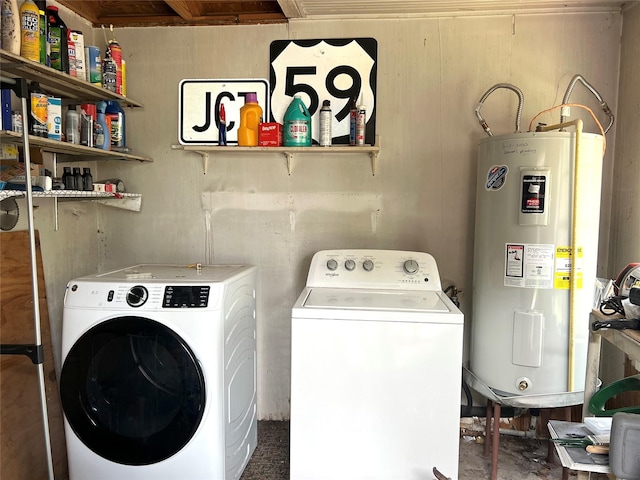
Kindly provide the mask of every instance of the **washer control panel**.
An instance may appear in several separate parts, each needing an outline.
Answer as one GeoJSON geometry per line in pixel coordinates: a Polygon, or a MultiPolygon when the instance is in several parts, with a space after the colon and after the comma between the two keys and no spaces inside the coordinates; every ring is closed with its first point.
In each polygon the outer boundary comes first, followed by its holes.
{"type": "Polygon", "coordinates": [[[411,252],[387,250],[362,250],[327,250],[316,253],[312,259],[306,286],[319,287],[348,288],[380,288],[430,290],[441,291],[440,279],[435,259],[429,254],[421,252],[411,252]]]}

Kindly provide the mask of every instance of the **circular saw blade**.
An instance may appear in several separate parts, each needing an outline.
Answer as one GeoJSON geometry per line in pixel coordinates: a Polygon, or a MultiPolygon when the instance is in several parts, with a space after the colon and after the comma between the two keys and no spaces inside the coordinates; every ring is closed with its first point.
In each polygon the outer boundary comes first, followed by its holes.
{"type": "Polygon", "coordinates": [[[0,230],[7,231],[13,229],[17,225],[19,218],[19,208],[17,203],[14,198],[7,198],[0,201],[0,230]]]}

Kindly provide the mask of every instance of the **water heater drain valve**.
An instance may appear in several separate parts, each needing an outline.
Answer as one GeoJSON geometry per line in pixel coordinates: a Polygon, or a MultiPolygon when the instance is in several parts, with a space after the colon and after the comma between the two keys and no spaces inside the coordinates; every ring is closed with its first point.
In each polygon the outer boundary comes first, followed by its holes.
{"type": "Polygon", "coordinates": [[[526,377],[522,377],[516,380],[516,386],[519,391],[524,391],[528,390],[531,386],[531,380],[526,377]]]}

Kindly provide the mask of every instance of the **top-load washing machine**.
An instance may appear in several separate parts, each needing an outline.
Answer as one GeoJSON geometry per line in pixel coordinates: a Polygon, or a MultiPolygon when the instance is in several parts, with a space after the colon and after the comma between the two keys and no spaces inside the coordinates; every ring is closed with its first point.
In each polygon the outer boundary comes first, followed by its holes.
{"type": "Polygon", "coordinates": [[[316,253],[311,262],[307,283],[292,310],[291,404],[290,437],[290,479],[298,480],[424,480],[433,478],[433,467],[455,480],[458,478],[459,431],[463,333],[463,315],[442,290],[437,266],[433,257],[427,253],[378,250],[329,250],[316,253]]]}
{"type": "Polygon", "coordinates": [[[193,268],[168,265],[139,265],[76,279],[68,283],[64,303],[60,391],[64,415],[70,480],[238,480],[257,445],[256,372],[256,267],[234,265],[198,266],[193,268]]]}

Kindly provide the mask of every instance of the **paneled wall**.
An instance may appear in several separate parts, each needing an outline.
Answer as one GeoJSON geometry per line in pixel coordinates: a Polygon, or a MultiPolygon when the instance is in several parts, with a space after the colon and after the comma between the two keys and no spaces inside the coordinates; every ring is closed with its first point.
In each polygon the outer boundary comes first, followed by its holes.
{"type": "MultiPolygon", "coordinates": [[[[472,319],[471,290],[477,142],[486,135],[475,120],[474,109],[482,94],[495,83],[510,82],[524,91],[523,130],[535,114],[559,103],[572,76],[578,72],[596,87],[615,112],[630,98],[637,98],[638,15],[636,7],[621,57],[619,47],[624,18],[620,14],[592,13],[378,20],[294,21],[287,26],[133,28],[116,31],[127,62],[128,94],[146,108],[127,111],[127,139],[134,152],[154,157],[154,164],[99,163],[93,178],[121,177],[129,190],[144,194],[141,213],[91,206],[65,207],[60,232],[40,228],[49,295],[63,295],[64,285],[72,276],[143,262],[190,263],[243,263],[259,265],[258,319],[259,339],[259,418],[289,418],[290,309],[304,284],[310,259],[314,252],[327,248],[371,248],[427,251],[436,257],[444,286],[453,283],[460,289],[468,336],[472,319]],[[376,37],[378,44],[377,130],[382,148],[375,177],[367,156],[321,154],[296,157],[290,176],[282,154],[212,155],[206,176],[199,155],[171,149],[178,139],[178,84],[181,79],[269,78],[269,44],[275,39],[376,37]],[[91,224],[83,219],[90,208],[91,224]]],[[[614,182],[614,154],[623,117],[607,137],[601,219],[599,275],[609,276],[609,233],[613,217],[610,213],[619,182],[614,182]]],[[[512,132],[518,99],[510,92],[500,89],[486,102],[482,112],[496,134],[512,132]]],[[[51,319],[55,345],[60,345],[61,301],[52,306],[51,319]]],[[[593,97],[578,86],[571,99],[597,110],[593,97]]],[[[636,172],[639,168],[634,139],[625,147],[636,172]]],[[[615,240],[618,250],[633,241],[621,233],[615,240]]],[[[594,122],[584,116],[586,131],[597,132],[594,122]]],[[[560,114],[545,115],[540,121],[555,123],[560,114]]]]}

